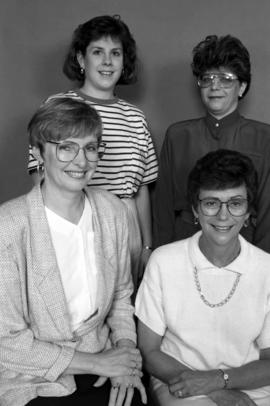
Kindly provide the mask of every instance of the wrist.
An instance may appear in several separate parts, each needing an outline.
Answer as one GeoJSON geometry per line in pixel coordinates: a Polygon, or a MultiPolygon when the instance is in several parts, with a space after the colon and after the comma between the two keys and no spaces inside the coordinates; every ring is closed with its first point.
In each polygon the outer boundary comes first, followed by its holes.
{"type": "Polygon", "coordinates": [[[117,348],[126,347],[136,348],[136,345],[132,340],[128,339],[121,339],[116,342],[116,346],[117,348]]]}
{"type": "Polygon", "coordinates": [[[223,370],[224,369],[218,369],[219,377],[220,375],[221,379],[222,389],[228,389],[229,381],[229,376],[228,372],[223,370]]]}
{"type": "Polygon", "coordinates": [[[152,251],[152,246],[150,245],[143,245],[143,250],[148,250],[152,251]]]}

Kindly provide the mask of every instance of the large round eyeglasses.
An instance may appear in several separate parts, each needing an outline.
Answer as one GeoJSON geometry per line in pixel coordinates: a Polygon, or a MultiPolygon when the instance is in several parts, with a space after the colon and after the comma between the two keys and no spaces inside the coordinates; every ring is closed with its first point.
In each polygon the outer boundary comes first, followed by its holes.
{"type": "Polygon", "coordinates": [[[56,144],[56,156],[59,161],[64,162],[69,162],[74,160],[78,154],[81,148],[84,151],[85,157],[87,161],[92,162],[97,162],[104,155],[106,144],[103,142],[99,143],[91,142],[82,147],[78,144],[74,142],[70,141],[62,141],[58,142],[49,140],[48,143],[56,144]]]}
{"type": "Polygon", "coordinates": [[[202,213],[207,216],[216,216],[220,212],[222,205],[226,205],[227,209],[231,215],[236,217],[241,216],[242,216],[248,213],[248,200],[244,198],[234,198],[230,199],[227,201],[222,201],[217,198],[206,198],[202,199],[199,199],[199,202],[202,213]]]}
{"type": "Polygon", "coordinates": [[[201,88],[206,88],[212,86],[213,82],[216,80],[218,83],[219,87],[224,88],[232,88],[236,80],[238,80],[237,76],[231,73],[207,73],[202,75],[198,78],[198,86],[201,88]]]}

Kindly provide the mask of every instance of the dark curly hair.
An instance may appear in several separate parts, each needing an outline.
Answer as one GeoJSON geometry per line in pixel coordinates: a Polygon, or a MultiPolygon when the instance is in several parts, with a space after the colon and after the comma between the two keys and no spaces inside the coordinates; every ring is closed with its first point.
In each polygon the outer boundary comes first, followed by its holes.
{"type": "Polygon", "coordinates": [[[192,53],[193,55],[193,60],[191,65],[194,76],[199,77],[207,71],[214,68],[218,70],[221,66],[227,68],[238,77],[240,83],[246,82],[247,85],[242,97],[248,92],[251,80],[251,68],[249,52],[239,39],[230,35],[218,37],[217,35],[209,35],[194,48],[192,53]]]}
{"type": "Polygon", "coordinates": [[[220,149],[208,153],[200,159],[197,162],[191,171],[188,178],[187,190],[188,196],[192,206],[196,209],[198,205],[198,201],[200,190],[204,189],[211,190],[222,190],[230,188],[238,187],[242,185],[246,186],[250,213],[255,215],[255,203],[257,194],[258,182],[258,177],[257,172],[253,164],[251,159],[247,156],[237,151],[224,149],[220,149]]]}
{"type": "Polygon", "coordinates": [[[136,52],[136,43],[127,26],[120,18],[118,15],[113,16],[106,15],[96,17],[78,26],[73,33],[73,37],[64,62],[63,69],[64,74],[71,80],[80,82],[82,84],[84,81],[84,74],[81,73],[81,68],[77,59],[78,52],[85,56],[87,48],[90,42],[98,40],[103,37],[110,37],[118,40],[122,43],[124,60],[123,65],[123,71],[119,79],[117,84],[128,84],[136,82],[136,75],[137,67],[136,63],[137,59],[136,52]]]}

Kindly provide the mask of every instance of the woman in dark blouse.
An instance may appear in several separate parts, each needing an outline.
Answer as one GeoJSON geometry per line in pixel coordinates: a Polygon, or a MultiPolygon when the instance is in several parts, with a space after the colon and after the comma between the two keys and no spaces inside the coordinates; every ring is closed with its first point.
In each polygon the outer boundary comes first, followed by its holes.
{"type": "Polygon", "coordinates": [[[248,51],[239,39],[228,35],[221,37],[212,35],[207,37],[194,48],[193,55],[192,69],[197,81],[203,103],[206,110],[206,116],[196,119],[176,123],[170,126],[167,132],[161,152],[159,177],[154,202],[154,236],[156,246],[188,237],[198,231],[199,227],[194,221],[194,217],[188,203],[186,193],[187,176],[196,161],[208,152],[222,148],[236,150],[250,156],[259,174],[259,191],[256,203],[256,215],[242,233],[250,242],[270,252],[270,159],[270,126],[266,124],[245,118],[238,113],[238,103],[248,92],[251,80],[250,59],[248,51]]]}

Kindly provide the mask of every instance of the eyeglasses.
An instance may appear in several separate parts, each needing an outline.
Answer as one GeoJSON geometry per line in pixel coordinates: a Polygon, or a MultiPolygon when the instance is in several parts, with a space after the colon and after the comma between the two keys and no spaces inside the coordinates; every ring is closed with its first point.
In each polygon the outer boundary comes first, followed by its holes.
{"type": "Polygon", "coordinates": [[[203,199],[199,199],[200,207],[203,214],[207,216],[216,216],[220,211],[223,204],[225,204],[230,214],[235,217],[242,216],[248,213],[248,200],[243,198],[236,198],[228,199],[230,200],[224,202],[220,200],[217,198],[205,198],[203,199]]]}
{"type": "Polygon", "coordinates": [[[206,88],[212,86],[214,80],[218,80],[218,83],[221,88],[231,88],[234,84],[236,80],[238,80],[237,76],[231,73],[210,73],[208,74],[204,74],[198,78],[198,86],[201,88],[206,88]]]}
{"type": "Polygon", "coordinates": [[[104,142],[98,143],[94,143],[92,142],[87,144],[83,147],[80,147],[80,145],[74,142],[68,141],[59,142],[53,141],[46,141],[49,143],[56,145],[56,156],[59,161],[64,162],[70,162],[74,160],[78,154],[81,149],[84,151],[85,157],[87,161],[92,162],[97,162],[104,154],[106,145],[104,142]]]}

